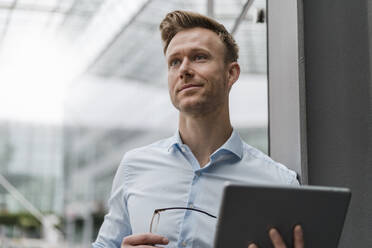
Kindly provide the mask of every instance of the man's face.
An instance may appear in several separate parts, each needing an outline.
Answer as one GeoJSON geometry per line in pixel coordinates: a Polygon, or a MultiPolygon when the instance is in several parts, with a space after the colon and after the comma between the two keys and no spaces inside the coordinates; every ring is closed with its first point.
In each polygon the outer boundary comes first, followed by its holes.
{"type": "Polygon", "coordinates": [[[166,52],[166,56],[168,67],[168,84],[170,96],[173,104],[181,113],[200,114],[204,114],[219,110],[226,104],[228,104],[228,96],[230,88],[232,84],[229,80],[229,64],[225,64],[225,46],[217,34],[210,30],[202,28],[193,28],[178,32],[170,42],[166,52]]]}

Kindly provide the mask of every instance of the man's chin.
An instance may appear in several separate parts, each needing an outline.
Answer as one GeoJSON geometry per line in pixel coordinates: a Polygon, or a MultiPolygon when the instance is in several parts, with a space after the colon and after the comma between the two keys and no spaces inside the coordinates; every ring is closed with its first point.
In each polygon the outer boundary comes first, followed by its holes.
{"type": "Polygon", "coordinates": [[[204,114],[206,111],[207,107],[205,103],[199,102],[192,102],[190,101],[186,103],[182,103],[178,105],[177,109],[182,113],[195,115],[196,114],[204,114]]]}

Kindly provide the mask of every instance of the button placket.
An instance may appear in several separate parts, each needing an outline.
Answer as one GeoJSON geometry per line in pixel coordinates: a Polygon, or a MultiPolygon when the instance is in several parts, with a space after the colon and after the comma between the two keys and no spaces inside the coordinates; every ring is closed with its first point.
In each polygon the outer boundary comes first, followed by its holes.
{"type": "Polygon", "coordinates": [[[186,153],[187,150],[186,149],[184,146],[181,146],[181,151],[184,153],[186,153]]]}

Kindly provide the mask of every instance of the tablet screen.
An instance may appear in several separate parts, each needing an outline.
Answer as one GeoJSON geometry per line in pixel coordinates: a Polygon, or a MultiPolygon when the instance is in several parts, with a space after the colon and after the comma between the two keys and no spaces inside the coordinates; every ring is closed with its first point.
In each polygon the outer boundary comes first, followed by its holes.
{"type": "Polygon", "coordinates": [[[288,247],[292,247],[293,243],[292,238],[293,229],[296,224],[301,224],[304,233],[305,247],[337,247],[351,195],[350,190],[345,188],[309,186],[269,186],[247,185],[234,185],[230,184],[225,187],[215,237],[215,248],[225,247],[247,248],[251,242],[256,243],[260,248],[273,247],[267,233],[270,227],[276,227],[283,237],[288,247]]]}

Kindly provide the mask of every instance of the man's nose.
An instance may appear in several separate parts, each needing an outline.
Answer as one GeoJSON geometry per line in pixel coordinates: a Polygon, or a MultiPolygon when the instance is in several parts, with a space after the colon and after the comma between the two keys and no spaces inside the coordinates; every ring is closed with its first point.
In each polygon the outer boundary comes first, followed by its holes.
{"type": "Polygon", "coordinates": [[[182,65],[181,63],[179,70],[181,80],[182,79],[186,78],[194,76],[193,75],[193,71],[191,67],[190,61],[186,58],[182,61],[182,65]]]}

